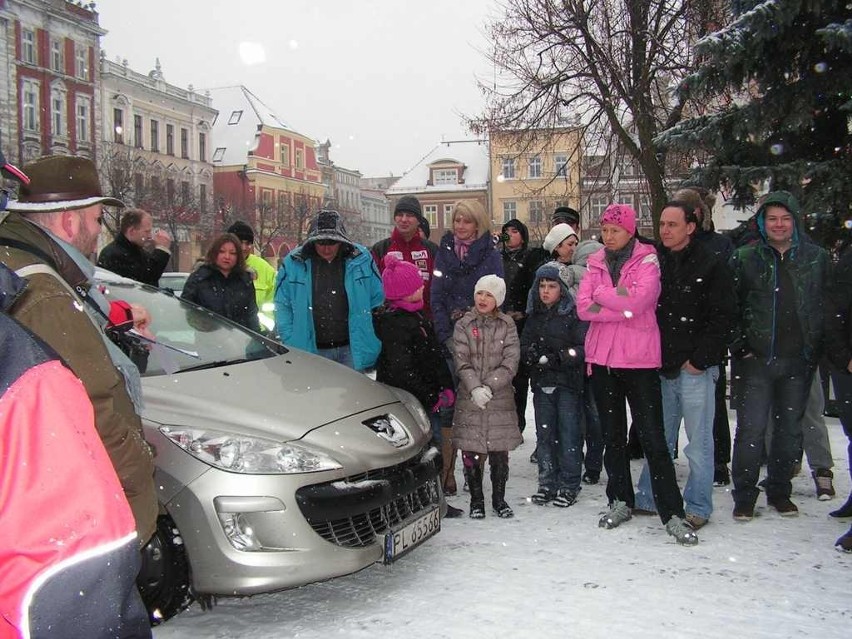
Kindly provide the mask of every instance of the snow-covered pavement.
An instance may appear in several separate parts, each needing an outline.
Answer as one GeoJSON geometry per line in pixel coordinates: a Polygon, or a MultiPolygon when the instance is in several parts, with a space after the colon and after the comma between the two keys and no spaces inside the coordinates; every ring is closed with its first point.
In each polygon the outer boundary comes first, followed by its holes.
{"type": "MultiPolygon", "coordinates": [[[[375,565],[353,575],[284,592],[241,599],[221,598],[211,611],[202,611],[198,605],[154,630],[155,638],[325,639],[329,637],[425,639],[483,637],[583,637],[805,637],[852,637],[852,556],[835,551],[833,544],[852,522],[827,517],[850,492],[845,436],[837,420],[828,418],[838,496],[832,501],[818,502],[807,466],[793,484],[793,501],[800,507],[800,517],[783,519],[759,500],[758,516],[750,523],[733,522],[730,490],[714,488],[715,511],[710,524],[699,532],[701,543],[695,548],[682,547],[666,534],[658,518],[637,517],[611,532],[596,527],[606,502],[603,484],[584,487],[577,504],[567,509],[533,505],[528,498],[536,489],[536,469],[528,460],[534,446],[534,433],[527,431],[525,444],[511,454],[507,498],[517,514],[513,520],[500,520],[489,511],[485,520],[444,520],[441,533],[392,566],[375,565]]],[[[681,487],[687,470],[683,454],[676,462],[681,487]]],[[[451,504],[467,509],[467,494],[450,499],[451,504]]],[[[642,462],[633,462],[634,482],[642,462]]],[[[490,489],[486,476],[486,500],[490,489]]]]}

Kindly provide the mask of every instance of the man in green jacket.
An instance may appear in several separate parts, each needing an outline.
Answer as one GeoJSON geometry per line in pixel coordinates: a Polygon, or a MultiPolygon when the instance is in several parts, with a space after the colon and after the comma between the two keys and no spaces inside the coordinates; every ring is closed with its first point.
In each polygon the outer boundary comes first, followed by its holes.
{"type": "Polygon", "coordinates": [[[796,516],[799,509],[790,501],[792,468],[800,457],[802,445],[802,419],[812,378],[820,356],[823,333],[823,294],[829,273],[830,261],[826,251],[809,241],[802,230],[799,206],[795,198],[786,191],[768,193],[756,215],[761,241],[737,249],[730,260],[739,308],[735,337],[730,349],[733,356],[733,376],[741,379],[742,398],[737,409],[737,425],[732,462],[734,519],[745,522],[752,519],[759,491],[757,487],[768,413],[774,421],[775,429],[768,457],[766,488],[767,503],[783,516],[796,516]]]}

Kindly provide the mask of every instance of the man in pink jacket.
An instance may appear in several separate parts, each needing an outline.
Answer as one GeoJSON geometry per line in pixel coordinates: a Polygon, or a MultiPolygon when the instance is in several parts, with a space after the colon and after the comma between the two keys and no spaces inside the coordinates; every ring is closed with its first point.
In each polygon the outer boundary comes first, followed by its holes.
{"type": "Polygon", "coordinates": [[[682,545],[696,545],[699,538],[686,523],[682,498],[664,436],[660,379],[657,370],[661,364],[660,336],[656,316],[656,304],[661,290],[659,265],[654,247],[635,240],[636,213],[629,205],[611,204],[600,219],[604,248],[588,259],[588,272],[580,284],[576,301],[579,318],[590,322],[585,343],[586,361],[592,372],[592,383],[606,444],[604,461],[608,476],[607,493],[610,510],[599,520],[599,527],[614,528],[631,518],[634,505],[634,493],[627,451],[627,421],[625,398],[629,403],[651,474],[653,491],[660,517],[668,532],[682,545]]]}

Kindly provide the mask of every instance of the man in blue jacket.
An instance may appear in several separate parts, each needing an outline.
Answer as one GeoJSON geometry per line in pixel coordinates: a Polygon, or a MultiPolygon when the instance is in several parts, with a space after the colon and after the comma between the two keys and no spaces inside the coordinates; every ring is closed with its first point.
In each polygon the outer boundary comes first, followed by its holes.
{"type": "Polygon", "coordinates": [[[324,209],[313,220],[306,242],[286,256],[277,275],[275,291],[275,313],[278,336],[286,345],[317,354],[357,370],[364,370],[373,367],[382,347],[373,330],[372,311],[384,301],[381,279],[369,249],[350,240],[338,212],[324,209]]]}

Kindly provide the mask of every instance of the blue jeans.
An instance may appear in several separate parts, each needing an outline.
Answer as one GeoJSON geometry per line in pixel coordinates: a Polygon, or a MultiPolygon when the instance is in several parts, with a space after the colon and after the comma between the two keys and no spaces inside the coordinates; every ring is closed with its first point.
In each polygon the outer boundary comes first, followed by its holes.
{"type": "Polygon", "coordinates": [[[318,349],[318,355],[341,364],[350,368],[354,368],[354,362],[352,358],[350,345],[343,346],[324,349],[318,349]]]}
{"type": "MultiPolygon", "coordinates": [[[[689,476],[683,493],[685,512],[709,519],[713,509],[712,494],[714,471],[714,454],[713,431],[714,424],[716,384],[719,374],[719,366],[711,366],[700,374],[694,375],[682,370],[676,379],[668,379],[661,376],[661,387],[665,436],[670,452],[673,457],[677,443],[681,420],[683,420],[688,442],[684,450],[689,463],[689,476]]],[[[645,463],[639,480],[635,500],[637,508],[656,511],[651,485],[649,469],[645,463]]]]}
{"type": "Polygon", "coordinates": [[[582,398],[581,394],[566,387],[556,387],[552,393],[546,393],[539,388],[534,388],[533,401],[536,423],[539,488],[552,491],[563,489],[579,492],[580,488],[583,443],[580,422],[580,414],[582,398]]]}
{"type": "Polygon", "coordinates": [[[432,441],[433,444],[440,449],[442,441],[442,434],[441,432],[442,420],[440,412],[430,412],[429,417],[431,429],[432,441]]]}
{"type": "Polygon", "coordinates": [[[742,401],[737,410],[737,425],[733,448],[732,464],[733,496],[736,505],[754,506],[760,491],[757,487],[768,416],[773,416],[775,429],[767,461],[766,497],[768,501],[790,497],[793,466],[798,462],[802,446],[802,419],[814,369],[799,358],[777,358],[768,362],[762,357],[754,356],[736,361],[736,373],[741,379],[742,401]]]}

